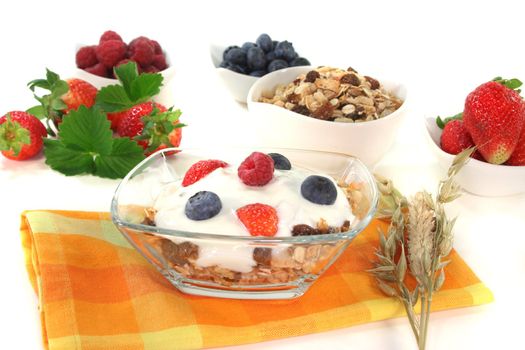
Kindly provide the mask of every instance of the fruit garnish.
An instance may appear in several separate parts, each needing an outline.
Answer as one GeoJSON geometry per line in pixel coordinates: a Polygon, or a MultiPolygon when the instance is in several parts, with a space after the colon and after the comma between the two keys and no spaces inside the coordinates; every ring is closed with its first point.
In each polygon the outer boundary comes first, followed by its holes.
{"type": "Polygon", "coordinates": [[[329,205],[334,204],[337,198],[337,191],[335,186],[333,182],[329,179],[323,176],[315,175],[310,175],[302,182],[300,191],[303,197],[309,201],[316,204],[325,205],[329,205]]]}
{"type": "Polygon", "coordinates": [[[206,220],[211,218],[215,216],[220,212],[222,208],[222,204],[220,199],[216,193],[209,191],[199,191],[187,200],[185,207],[185,214],[189,219],[197,221],[206,220]]]}
{"type": "Polygon", "coordinates": [[[508,160],[517,146],[525,121],[525,104],[518,92],[496,81],[492,81],[483,84],[478,87],[467,96],[463,116],[464,124],[483,157],[490,163],[497,164],[501,164],[508,160]]]}
{"type": "Polygon", "coordinates": [[[45,119],[48,131],[48,133],[54,136],[54,132],[51,123],[58,124],[62,121],[62,118],[72,110],[76,110],[79,106],[83,105],[89,107],[94,106],[97,89],[89,83],[80,79],[75,79],[61,80],[59,75],[46,68],[46,79],[37,79],[28,83],[29,88],[34,92],[37,87],[51,92],[43,96],[33,95],[40,104],[27,110],[27,112],[35,116],[40,119],[45,119]]]}
{"type": "Polygon", "coordinates": [[[447,153],[455,155],[467,148],[474,147],[474,143],[470,135],[466,129],[462,120],[454,120],[447,123],[444,128],[442,133],[440,141],[441,147],[447,153]]]}
{"type": "Polygon", "coordinates": [[[273,159],[274,163],[274,168],[280,170],[291,170],[291,164],[289,160],[284,156],[282,154],[276,153],[269,153],[268,156],[269,156],[273,159]]]}
{"type": "Polygon", "coordinates": [[[206,176],[218,168],[226,167],[229,165],[225,162],[220,160],[202,160],[195,163],[190,167],[186,173],[182,182],[182,186],[185,187],[190,185],[198,181],[206,176]]]}
{"type": "Polygon", "coordinates": [[[262,186],[267,184],[273,178],[274,166],[273,158],[261,152],[254,152],[242,162],[238,168],[238,176],[245,185],[252,186],[262,186]]]}
{"type": "Polygon", "coordinates": [[[47,136],[47,132],[44,126],[38,118],[28,113],[20,111],[13,111],[0,118],[0,149],[2,154],[6,157],[13,160],[24,160],[32,157],[39,153],[43,146],[43,138],[47,136]]]}
{"type": "Polygon", "coordinates": [[[151,102],[146,102],[134,106],[123,113],[117,132],[121,136],[128,137],[136,141],[145,150],[147,155],[151,154],[160,149],[179,146],[181,139],[181,128],[186,126],[178,121],[181,114],[180,110],[167,109],[163,106],[157,103],[151,102]]]}
{"type": "Polygon", "coordinates": [[[278,218],[276,210],[271,206],[259,203],[255,203],[244,206],[236,210],[236,213],[239,219],[243,224],[252,236],[266,236],[270,237],[275,235],[278,230],[278,218]]]}
{"type": "Polygon", "coordinates": [[[53,169],[66,175],[91,174],[101,177],[117,179],[124,177],[134,166],[144,159],[143,149],[127,137],[119,138],[113,138],[109,122],[104,114],[98,109],[81,106],[76,111],[72,110],[59,126],[58,139],[44,139],[44,153],[46,157],[46,163],[53,169]]]}

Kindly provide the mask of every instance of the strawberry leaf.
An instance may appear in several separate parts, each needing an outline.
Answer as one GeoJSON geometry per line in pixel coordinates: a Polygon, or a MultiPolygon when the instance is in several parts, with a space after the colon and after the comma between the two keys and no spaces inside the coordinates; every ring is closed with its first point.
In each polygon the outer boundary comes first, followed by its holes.
{"type": "Polygon", "coordinates": [[[137,77],[131,84],[131,99],[137,102],[144,102],[150,98],[158,94],[162,85],[163,77],[159,74],[153,74],[145,73],[137,77]]]}
{"type": "Polygon", "coordinates": [[[26,112],[32,115],[33,115],[39,119],[42,119],[46,117],[45,112],[45,111],[42,105],[37,105],[26,110],[26,112]]]}
{"type": "Polygon", "coordinates": [[[95,160],[95,170],[94,174],[101,177],[114,178],[122,178],[137,164],[144,159],[143,149],[135,142],[128,138],[118,138],[114,140],[112,149],[109,155],[102,157],[97,157],[95,160]]]}
{"type": "Polygon", "coordinates": [[[88,108],[82,106],[76,111],[71,111],[59,126],[58,140],[48,139],[44,140],[46,163],[53,169],[66,175],[91,174],[102,177],[111,178],[122,178],[137,164],[144,159],[143,149],[135,142],[127,138],[113,138],[109,122],[101,111],[96,108],[88,108]]]}
{"type": "Polygon", "coordinates": [[[131,96],[131,85],[134,80],[138,77],[138,71],[136,63],[132,62],[128,62],[128,63],[120,65],[114,68],[115,75],[121,83],[128,96],[131,96]]]}
{"type": "Polygon", "coordinates": [[[443,129],[447,123],[453,120],[462,120],[463,116],[463,113],[461,112],[457,114],[443,119],[439,116],[436,118],[436,122],[437,126],[441,129],[443,129]]]}
{"type": "Polygon", "coordinates": [[[518,89],[524,84],[520,81],[521,80],[515,78],[511,79],[505,79],[501,77],[497,76],[499,77],[495,77],[492,81],[498,82],[499,83],[505,86],[510,89],[515,90],[519,93],[521,90],[518,89]]]}
{"type": "Polygon", "coordinates": [[[96,99],[96,105],[103,110],[107,112],[116,112],[126,110],[134,105],[133,101],[129,98],[126,92],[122,86],[118,85],[112,85],[101,88],[97,94],[96,99]]]}

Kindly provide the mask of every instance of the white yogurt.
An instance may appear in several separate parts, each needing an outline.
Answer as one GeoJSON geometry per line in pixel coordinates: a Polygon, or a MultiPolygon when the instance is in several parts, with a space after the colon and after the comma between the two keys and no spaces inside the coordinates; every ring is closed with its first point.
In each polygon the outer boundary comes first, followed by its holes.
{"type": "MultiPolygon", "coordinates": [[[[337,190],[337,197],[334,205],[321,205],[313,203],[303,198],[300,192],[301,185],[306,177],[314,174],[303,170],[294,168],[289,171],[275,170],[273,179],[267,184],[261,187],[247,186],[237,177],[237,166],[230,166],[226,168],[219,168],[190,186],[182,187],[181,180],[168,184],[162,189],[154,204],[156,211],[155,222],[158,227],[193,232],[241,236],[251,236],[236,215],[236,209],[249,204],[260,203],[270,205],[276,209],[279,222],[276,237],[282,237],[291,236],[291,229],[298,224],[305,224],[315,227],[321,218],[325,219],[329,226],[340,227],[346,220],[353,221],[354,217],[347,199],[343,192],[332,179],[337,190]],[[218,215],[208,220],[196,221],[187,218],[184,211],[187,200],[199,191],[210,191],[216,193],[222,201],[222,208],[218,215]]],[[[199,257],[196,264],[204,267],[216,265],[240,272],[249,272],[256,264],[252,256],[254,250],[243,243],[234,244],[230,242],[225,244],[207,242],[199,244],[199,257]]]]}

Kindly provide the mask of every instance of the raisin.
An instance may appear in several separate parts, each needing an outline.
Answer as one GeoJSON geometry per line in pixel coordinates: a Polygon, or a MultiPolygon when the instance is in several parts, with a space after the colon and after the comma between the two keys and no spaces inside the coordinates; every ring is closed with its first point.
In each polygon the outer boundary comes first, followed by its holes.
{"type": "Polygon", "coordinates": [[[320,74],[317,71],[313,70],[307,73],[305,78],[305,82],[308,82],[313,83],[318,78],[320,78],[320,74]]]}
{"type": "Polygon", "coordinates": [[[371,77],[367,76],[365,76],[365,79],[370,83],[371,87],[371,89],[375,90],[379,88],[380,87],[380,83],[375,79],[371,77]]]}
{"type": "Polygon", "coordinates": [[[294,85],[299,85],[301,81],[299,78],[296,78],[293,82],[294,85]]]}
{"type": "Polygon", "coordinates": [[[345,220],[343,224],[340,229],[340,232],[345,232],[349,230],[350,228],[350,222],[349,220],[345,220]]]}
{"type": "Polygon", "coordinates": [[[333,120],[333,112],[335,108],[330,102],[325,102],[325,103],[315,110],[312,114],[312,116],[318,119],[325,120],[333,120]]]}
{"type": "Polygon", "coordinates": [[[304,224],[298,224],[293,227],[292,232],[292,236],[306,236],[319,234],[319,230],[308,225],[304,224]]]}
{"type": "Polygon", "coordinates": [[[167,239],[163,239],[161,245],[162,253],[166,259],[173,263],[177,265],[181,265],[185,264],[188,260],[188,258],[196,259],[198,256],[198,247],[193,244],[188,242],[184,242],[178,245],[167,239]]]}
{"type": "Polygon", "coordinates": [[[253,259],[260,265],[267,266],[271,266],[272,250],[271,248],[262,248],[258,247],[254,249],[253,254],[253,259]]]}
{"type": "Polygon", "coordinates": [[[347,71],[351,72],[358,73],[356,70],[351,67],[349,67],[348,66],[347,71]]]}
{"type": "Polygon", "coordinates": [[[310,112],[306,106],[300,105],[295,105],[292,109],[292,111],[306,116],[310,116],[310,112]]]}
{"type": "Polygon", "coordinates": [[[294,93],[290,93],[292,94],[287,95],[287,101],[294,104],[298,104],[299,103],[301,99],[300,95],[294,93]]]}
{"type": "Polygon", "coordinates": [[[351,73],[352,74],[346,74],[340,78],[340,83],[346,84],[350,84],[354,86],[359,86],[360,84],[360,79],[356,75],[351,73]]]}

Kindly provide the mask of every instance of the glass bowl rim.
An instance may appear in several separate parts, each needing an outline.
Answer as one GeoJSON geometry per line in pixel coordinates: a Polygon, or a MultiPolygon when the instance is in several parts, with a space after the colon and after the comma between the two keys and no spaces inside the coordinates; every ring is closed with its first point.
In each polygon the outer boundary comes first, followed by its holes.
{"type": "Polygon", "coordinates": [[[283,243],[287,244],[298,243],[307,243],[332,242],[349,239],[353,239],[355,236],[366,228],[374,216],[377,209],[379,198],[379,192],[374,177],[362,161],[351,155],[343,153],[289,148],[284,148],[267,146],[253,147],[218,146],[216,147],[175,147],[162,149],[152,154],[143,160],[138,164],[121,180],[114,193],[111,203],[111,216],[113,223],[120,227],[124,227],[133,230],[173,237],[182,237],[190,239],[201,239],[225,241],[235,241],[248,242],[260,244],[270,244],[283,243]],[[345,157],[352,161],[352,165],[356,164],[366,176],[368,185],[370,185],[372,194],[370,208],[367,213],[359,222],[356,226],[345,232],[315,235],[301,236],[272,237],[258,236],[241,236],[194,232],[162,228],[143,224],[133,224],[122,219],[118,214],[118,198],[123,187],[138,170],[143,168],[144,164],[150,162],[153,158],[164,157],[166,152],[197,151],[204,151],[218,148],[222,149],[243,150],[259,150],[270,149],[283,154],[287,151],[337,155],[345,157]]]}

